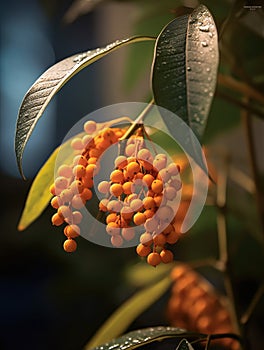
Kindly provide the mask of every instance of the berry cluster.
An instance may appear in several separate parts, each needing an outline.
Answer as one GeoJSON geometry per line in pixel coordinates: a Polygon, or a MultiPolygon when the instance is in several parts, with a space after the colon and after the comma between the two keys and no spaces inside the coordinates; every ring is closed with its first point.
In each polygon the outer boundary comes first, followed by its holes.
{"type": "MultiPolygon", "coordinates": [[[[218,296],[213,288],[202,276],[185,264],[180,264],[173,268],[171,275],[173,282],[170,299],[169,298],[167,309],[167,315],[169,322],[172,326],[179,327],[193,331],[206,334],[225,333],[234,333],[234,330],[228,310],[222,299],[218,296]]],[[[217,343],[220,345],[232,350],[238,350],[239,346],[238,342],[230,338],[222,338],[224,339],[214,340],[214,344],[217,343]]]]}
{"type": "Polygon", "coordinates": [[[108,180],[101,181],[98,185],[98,191],[104,195],[99,204],[99,210],[105,214],[106,220],[106,232],[109,234],[111,242],[114,247],[120,247],[126,242],[134,239],[138,230],[141,236],[137,237],[137,254],[142,257],[147,257],[147,261],[151,266],[156,266],[162,262],[167,264],[173,260],[173,254],[168,245],[175,244],[179,237],[179,233],[176,232],[174,227],[175,211],[179,202],[177,194],[181,188],[182,184],[179,178],[179,167],[173,162],[169,162],[167,155],[160,153],[152,154],[142,135],[137,134],[127,138],[123,155],[118,155],[114,162],[114,170],[112,171],[108,180]]]}
{"type": "Polygon", "coordinates": [[[93,179],[95,174],[99,171],[99,158],[104,151],[113,144],[117,142],[123,135],[126,129],[105,127],[102,131],[96,122],[89,120],[84,125],[84,136],[72,138],[71,147],[74,153],[74,158],[71,165],[64,164],[60,165],[57,171],[57,176],[54,182],[50,188],[50,191],[53,196],[51,200],[51,206],[58,211],[51,217],[52,225],[59,226],[65,223],[64,233],[67,238],[64,243],[63,247],[66,252],[73,252],[77,249],[77,244],[75,240],[80,234],[80,229],[79,225],[84,217],[80,210],[85,206],[86,202],[92,198],[93,194],[92,190],[94,183],[93,179]]]}

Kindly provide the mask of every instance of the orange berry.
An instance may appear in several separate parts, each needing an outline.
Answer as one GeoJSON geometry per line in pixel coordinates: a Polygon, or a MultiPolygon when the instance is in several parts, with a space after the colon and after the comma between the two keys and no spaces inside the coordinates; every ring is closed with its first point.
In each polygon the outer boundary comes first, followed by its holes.
{"type": "Polygon", "coordinates": [[[87,201],[91,199],[92,197],[92,191],[88,188],[84,188],[81,194],[80,195],[80,196],[83,201],[87,201]]]}
{"type": "Polygon", "coordinates": [[[123,206],[121,202],[117,200],[112,200],[108,202],[107,207],[108,211],[113,212],[120,212],[123,206]]]}
{"type": "Polygon", "coordinates": [[[135,212],[141,211],[143,208],[143,203],[141,199],[137,198],[138,199],[133,199],[130,203],[130,205],[131,209],[135,212]]]}
{"type": "Polygon", "coordinates": [[[141,165],[143,166],[146,171],[151,171],[153,168],[152,162],[150,159],[149,161],[143,160],[144,161],[140,161],[141,165]]]}
{"type": "Polygon", "coordinates": [[[167,225],[163,230],[163,234],[167,235],[168,234],[173,231],[174,231],[174,228],[172,224],[171,223],[167,225]]]}
{"type": "Polygon", "coordinates": [[[111,240],[112,245],[115,247],[117,247],[117,248],[122,246],[123,242],[123,237],[122,239],[121,235],[112,235],[111,240]]]}
{"type": "Polygon", "coordinates": [[[153,238],[153,243],[157,246],[159,246],[163,247],[165,245],[166,241],[166,236],[162,233],[158,233],[160,234],[156,234],[153,238]]]}
{"type": "Polygon", "coordinates": [[[119,183],[123,182],[124,178],[124,175],[122,171],[120,170],[114,170],[110,175],[110,179],[112,182],[119,183]]]}
{"type": "Polygon", "coordinates": [[[170,263],[172,262],[174,257],[172,252],[170,250],[164,249],[160,252],[160,256],[163,263],[168,264],[166,263],[170,263]]]}
{"type": "Polygon", "coordinates": [[[89,156],[90,158],[94,157],[99,158],[102,153],[102,150],[97,148],[92,148],[89,152],[89,156]]]}
{"type": "Polygon", "coordinates": [[[88,164],[97,164],[97,162],[98,158],[96,157],[90,157],[88,161],[88,164]]]}
{"type": "Polygon", "coordinates": [[[171,200],[175,199],[176,195],[177,197],[177,192],[175,188],[171,186],[167,186],[164,190],[164,195],[166,199],[171,201],[171,200]]]}
{"type": "Polygon", "coordinates": [[[155,211],[151,209],[148,209],[144,211],[144,214],[146,218],[146,220],[153,217],[155,213],[155,211]]]}
{"type": "Polygon", "coordinates": [[[57,211],[59,215],[63,218],[67,218],[71,217],[72,213],[71,209],[68,207],[70,206],[62,205],[58,208],[58,211],[57,211]]]}
{"type": "Polygon", "coordinates": [[[74,224],[70,224],[70,225],[65,226],[64,230],[64,234],[69,238],[75,238],[79,236],[80,234],[80,230],[79,226],[78,226],[74,224]]]}
{"type": "Polygon", "coordinates": [[[144,225],[144,226],[146,230],[146,231],[151,232],[155,231],[158,226],[159,223],[158,222],[156,219],[157,218],[152,217],[154,218],[147,219],[144,225]]]}
{"type": "Polygon", "coordinates": [[[65,251],[70,253],[76,251],[77,247],[77,242],[76,244],[75,240],[71,239],[67,239],[67,241],[66,239],[63,245],[63,247],[65,251]]]}
{"type": "Polygon", "coordinates": [[[157,217],[164,222],[171,222],[174,216],[174,212],[172,208],[172,207],[166,205],[161,207],[157,210],[157,217]]]}
{"type": "Polygon", "coordinates": [[[161,259],[160,254],[156,252],[153,252],[148,255],[147,260],[148,264],[149,264],[155,267],[161,263],[161,259]]]}
{"type": "Polygon", "coordinates": [[[110,187],[110,183],[107,181],[101,181],[98,185],[98,190],[100,193],[107,194],[109,191],[110,187]]]}
{"type": "Polygon", "coordinates": [[[51,200],[51,202],[50,202],[52,207],[55,209],[58,209],[61,204],[61,202],[58,196],[54,196],[51,200]]]}
{"type": "Polygon", "coordinates": [[[120,228],[118,224],[114,222],[109,222],[111,223],[107,224],[106,228],[106,232],[110,235],[119,235],[120,233],[120,228]]]}
{"type": "Polygon", "coordinates": [[[86,176],[82,178],[82,182],[85,188],[92,188],[94,183],[92,177],[93,176],[86,176]]]}
{"type": "Polygon", "coordinates": [[[110,213],[106,218],[106,222],[107,224],[111,222],[115,222],[116,221],[118,217],[116,213],[110,213]]]}
{"type": "Polygon", "coordinates": [[[89,120],[85,122],[83,127],[85,132],[88,134],[91,134],[95,132],[97,128],[97,126],[96,122],[92,120],[89,120]]]}
{"type": "Polygon", "coordinates": [[[78,155],[76,156],[75,156],[73,160],[73,164],[74,166],[79,165],[81,165],[85,167],[87,166],[87,159],[82,155],[78,155]]]}
{"type": "Polygon", "coordinates": [[[94,164],[88,164],[86,167],[86,172],[85,177],[91,178],[92,179],[94,175],[96,175],[98,173],[99,169],[98,165],[94,164]]]}
{"type": "Polygon", "coordinates": [[[146,218],[144,214],[139,212],[135,214],[133,218],[133,220],[135,224],[136,225],[138,226],[144,224],[146,220],[146,218]]]}
{"type": "Polygon", "coordinates": [[[63,176],[60,176],[56,178],[54,184],[56,189],[65,189],[67,187],[68,183],[68,179],[63,176]]]}
{"type": "Polygon", "coordinates": [[[55,226],[59,226],[63,224],[64,220],[62,216],[61,216],[57,213],[56,213],[52,216],[51,220],[53,225],[55,226]]]}
{"type": "Polygon", "coordinates": [[[99,202],[99,210],[105,212],[108,210],[108,206],[109,200],[105,198],[103,199],[99,202]]]}
{"type": "Polygon", "coordinates": [[[141,243],[137,246],[136,250],[137,254],[142,257],[146,257],[151,251],[151,250],[150,246],[146,246],[141,243]]]}
{"type": "Polygon", "coordinates": [[[79,165],[75,165],[73,169],[73,174],[76,178],[80,178],[84,176],[85,176],[86,172],[86,168],[82,165],[78,164],[79,165]]]}
{"type": "Polygon", "coordinates": [[[164,182],[162,183],[166,183],[169,180],[171,176],[167,169],[165,168],[163,169],[161,169],[158,174],[157,176],[157,180],[158,179],[162,181],[164,182]]]}
{"type": "Polygon", "coordinates": [[[153,181],[151,185],[151,188],[154,193],[159,194],[163,191],[163,182],[161,180],[157,180],[157,179],[153,181]]]}
{"type": "Polygon", "coordinates": [[[144,244],[142,245],[150,246],[153,242],[153,238],[151,234],[147,232],[146,232],[142,234],[141,233],[140,239],[140,243],[144,244]]]}
{"type": "Polygon", "coordinates": [[[56,191],[54,183],[49,187],[50,194],[51,193],[54,197],[56,195],[56,191]]]}
{"type": "Polygon", "coordinates": [[[178,240],[180,236],[177,232],[176,234],[176,231],[171,231],[170,233],[166,235],[166,240],[168,244],[175,244],[178,240]]]}
{"type": "Polygon", "coordinates": [[[124,156],[119,156],[115,159],[114,163],[115,167],[120,169],[124,168],[127,164],[127,158],[124,156]]]}
{"type": "Polygon", "coordinates": [[[67,178],[72,176],[72,167],[68,165],[64,165],[66,164],[62,165],[58,168],[58,172],[57,172],[59,176],[62,176],[67,178]]]}
{"type": "Polygon", "coordinates": [[[76,194],[77,192],[77,194],[82,192],[84,188],[84,186],[82,182],[83,181],[77,180],[75,180],[71,183],[70,188],[72,191],[72,192],[76,194]]]}
{"type": "Polygon", "coordinates": [[[123,184],[123,190],[124,194],[128,195],[132,193],[132,184],[134,184],[130,181],[126,182],[123,184]]]}
{"type": "Polygon", "coordinates": [[[60,199],[63,203],[71,201],[72,198],[74,194],[72,190],[68,188],[64,190],[60,193],[59,197],[60,199]]]}
{"type": "Polygon", "coordinates": [[[170,163],[167,167],[167,169],[171,176],[174,176],[178,175],[179,171],[180,171],[180,167],[174,163],[170,163]]]}
{"type": "Polygon", "coordinates": [[[78,137],[74,138],[71,142],[71,147],[75,150],[82,150],[84,147],[83,143],[81,138],[78,137]]]}
{"type": "Polygon", "coordinates": [[[165,201],[162,194],[159,195],[156,195],[154,198],[154,200],[156,207],[160,207],[162,205],[160,204],[165,204],[164,200],[165,201]]]}
{"type": "Polygon", "coordinates": [[[138,174],[136,173],[140,172],[140,165],[135,161],[133,161],[127,165],[127,170],[128,174],[133,175],[138,174]]]}
{"type": "Polygon", "coordinates": [[[121,184],[115,183],[111,185],[110,188],[110,193],[116,197],[119,197],[123,192],[123,188],[121,184]]]}
{"type": "Polygon", "coordinates": [[[129,220],[133,217],[134,213],[132,209],[128,206],[123,206],[120,212],[121,215],[124,220],[129,220]]]}
{"type": "Polygon", "coordinates": [[[127,241],[128,241],[132,240],[135,236],[135,231],[133,227],[124,227],[126,228],[122,228],[121,234],[123,238],[127,241]]]}
{"type": "Polygon", "coordinates": [[[75,194],[77,195],[74,195],[71,201],[72,207],[76,209],[80,209],[84,207],[85,205],[85,200],[84,202],[79,194],[75,194]]]}
{"type": "Polygon", "coordinates": [[[151,153],[148,149],[144,148],[142,148],[142,149],[138,151],[137,156],[140,160],[148,160],[152,157],[151,153]]]}
{"type": "Polygon", "coordinates": [[[75,224],[79,224],[82,220],[83,216],[82,216],[81,212],[77,211],[73,211],[75,212],[72,212],[72,223],[75,224]]]}
{"type": "Polygon", "coordinates": [[[134,155],[136,150],[136,145],[134,144],[130,144],[126,146],[125,150],[125,154],[129,157],[134,155]]]}
{"type": "Polygon", "coordinates": [[[149,196],[147,198],[146,196],[143,200],[143,205],[146,210],[151,210],[155,208],[156,204],[153,198],[149,196]]]}

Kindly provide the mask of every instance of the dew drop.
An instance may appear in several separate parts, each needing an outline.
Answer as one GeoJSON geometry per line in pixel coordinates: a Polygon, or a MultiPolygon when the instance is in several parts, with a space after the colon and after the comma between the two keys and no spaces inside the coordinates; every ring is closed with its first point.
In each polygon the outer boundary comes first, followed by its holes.
{"type": "Polygon", "coordinates": [[[208,89],[204,89],[204,92],[207,93],[208,91],[208,89]]]}
{"type": "Polygon", "coordinates": [[[209,67],[205,69],[207,70],[205,71],[210,72],[210,68],[209,67]]]}
{"type": "Polygon", "coordinates": [[[182,100],[183,97],[180,95],[178,97],[179,100],[182,100]]]}
{"type": "Polygon", "coordinates": [[[208,45],[209,44],[205,41],[202,41],[201,43],[203,47],[207,47],[208,45]]]}
{"type": "Polygon", "coordinates": [[[181,81],[177,83],[178,87],[181,87],[183,85],[181,81]]]}
{"type": "Polygon", "coordinates": [[[213,37],[213,33],[212,32],[208,32],[210,33],[208,34],[211,39],[213,37]]]}
{"type": "Polygon", "coordinates": [[[189,65],[187,68],[187,71],[191,71],[191,67],[189,65]]]}
{"type": "Polygon", "coordinates": [[[164,61],[163,60],[162,65],[166,65],[167,63],[168,62],[164,61]]]}
{"type": "Polygon", "coordinates": [[[210,91],[209,96],[212,97],[213,95],[212,91],[211,93],[210,91]]]}

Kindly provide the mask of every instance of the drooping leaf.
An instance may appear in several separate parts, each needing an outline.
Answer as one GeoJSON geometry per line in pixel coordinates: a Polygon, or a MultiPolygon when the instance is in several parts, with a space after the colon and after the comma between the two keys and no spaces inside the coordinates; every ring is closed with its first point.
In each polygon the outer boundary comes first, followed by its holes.
{"type": "Polygon", "coordinates": [[[182,339],[178,346],[177,346],[176,350],[194,350],[194,349],[190,343],[185,339],[182,339]]]}
{"type": "MultiPolygon", "coordinates": [[[[201,140],[205,129],[206,123],[215,89],[218,67],[219,56],[218,51],[218,39],[216,27],[212,16],[208,9],[204,5],[200,5],[189,15],[183,15],[170,22],[162,31],[157,39],[152,72],[152,80],[153,92],[156,104],[171,111],[180,117],[192,130],[199,140],[201,140]]],[[[164,120],[168,125],[169,129],[173,132],[173,121],[171,117],[164,120]]]]}
{"type": "Polygon", "coordinates": [[[95,334],[86,346],[84,350],[88,350],[112,340],[112,339],[120,336],[130,325],[138,316],[153,304],[164,294],[171,284],[171,280],[169,276],[167,276],[159,281],[139,291],[130,298],[117,309],[105,322],[102,326],[95,334]]]}
{"type": "Polygon", "coordinates": [[[42,115],[47,106],[55,94],[76,74],[89,65],[115,50],[131,43],[153,40],[151,37],[133,37],[128,39],[118,40],[110,44],[105,47],[96,49],[71,56],[59,62],[52,66],[41,75],[31,87],[26,94],[22,102],[19,112],[17,120],[15,140],[15,149],[17,162],[20,173],[24,178],[22,167],[22,160],[24,149],[32,133],[37,122],[42,115]]]}
{"type": "MultiPolygon", "coordinates": [[[[185,331],[187,330],[175,327],[157,326],[155,327],[150,327],[129,332],[116,339],[113,339],[109,342],[98,346],[88,350],[95,350],[126,349],[130,349],[130,350],[142,347],[143,349],[145,345],[152,343],[164,341],[169,340],[174,340],[176,345],[179,339],[185,338],[198,340],[199,339],[205,339],[206,335],[198,333],[190,332],[185,331]]],[[[191,350],[194,348],[190,347],[186,350],[191,350]]],[[[180,348],[182,350],[186,348],[180,348]]],[[[187,342],[190,346],[192,345],[187,342]]]]}

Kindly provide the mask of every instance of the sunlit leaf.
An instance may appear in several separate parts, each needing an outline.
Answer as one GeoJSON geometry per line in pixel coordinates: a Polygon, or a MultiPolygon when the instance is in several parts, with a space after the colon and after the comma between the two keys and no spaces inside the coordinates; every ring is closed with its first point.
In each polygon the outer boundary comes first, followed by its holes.
{"type": "MultiPolygon", "coordinates": [[[[200,141],[203,135],[212,100],[215,90],[218,67],[218,39],[217,32],[213,17],[209,11],[204,5],[200,5],[189,15],[183,15],[170,22],[162,31],[157,40],[155,54],[153,64],[152,79],[153,91],[156,104],[169,110],[177,115],[187,123],[200,141]]],[[[170,117],[164,120],[173,134],[174,122],[170,117]]]]}
{"type": "Polygon", "coordinates": [[[171,280],[169,276],[165,276],[162,280],[139,291],[130,298],[119,307],[105,322],[92,338],[86,346],[84,350],[92,349],[92,348],[105,343],[121,335],[139,315],[143,312],[153,304],[164,294],[171,284],[171,280]]]}
{"type": "Polygon", "coordinates": [[[15,140],[15,149],[17,162],[20,173],[24,178],[22,167],[22,158],[25,147],[34,129],[37,122],[42,115],[47,106],[55,94],[76,74],[89,65],[115,50],[131,43],[153,40],[151,37],[133,37],[128,39],[118,40],[102,48],[100,48],[74,55],[63,60],[57,63],[44,72],[31,87],[26,94],[22,102],[17,120],[15,140]]]}
{"type": "MultiPolygon", "coordinates": [[[[155,327],[151,327],[135,330],[127,333],[116,339],[112,339],[110,342],[97,346],[91,350],[99,350],[122,349],[128,349],[145,348],[146,345],[156,342],[174,341],[169,343],[177,345],[180,340],[184,338],[199,340],[200,339],[205,339],[205,335],[203,334],[193,332],[189,332],[183,329],[175,327],[157,326],[155,327]]],[[[193,350],[193,347],[187,348],[181,348],[179,349],[193,350]]],[[[190,346],[188,342],[186,343],[190,346]]],[[[88,350],[87,348],[84,350],[88,350]]]]}

